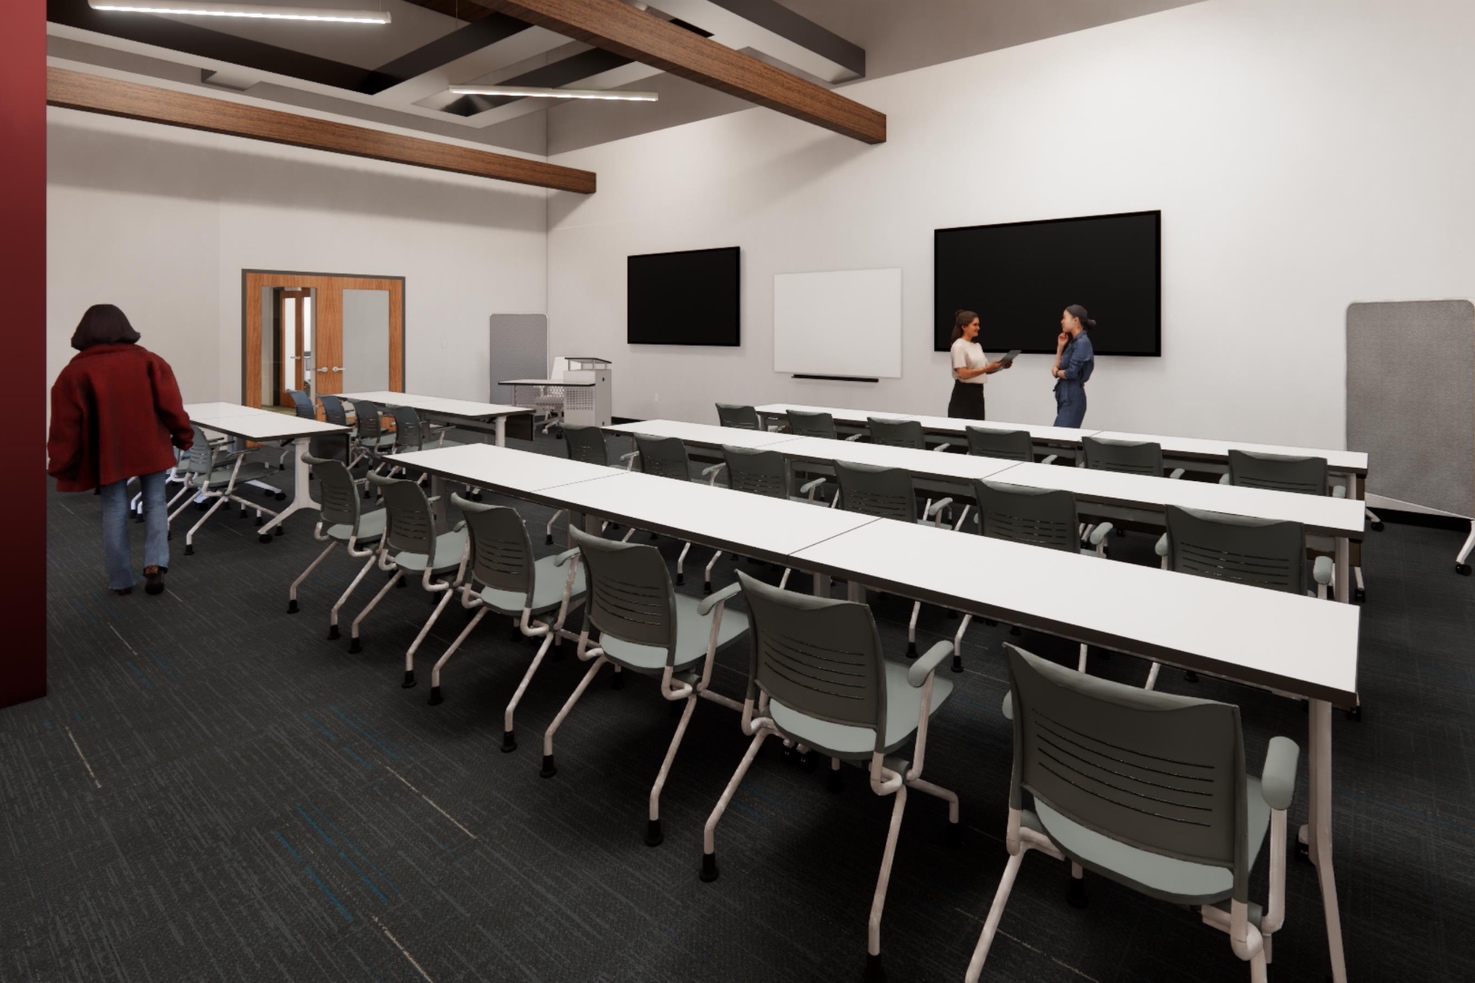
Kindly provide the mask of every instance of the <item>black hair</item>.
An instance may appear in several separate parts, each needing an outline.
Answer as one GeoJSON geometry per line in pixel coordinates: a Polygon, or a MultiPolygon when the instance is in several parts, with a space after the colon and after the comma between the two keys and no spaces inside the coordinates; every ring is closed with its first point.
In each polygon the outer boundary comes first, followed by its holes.
{"type": "Polygon", "coordinates": [[[978,316],[975,312],[967,310],[955,310],[954,318],[956,322],[952,331],[951,342],[956,342],[963,334],[963,329],[973,322],[978,316]]]}
{"type": "Polygon", "coordinates": [[[97,304],[89,308],[82,317],[71,339],[71,346],[79,352],[98,344],[136,343],[142,337],[132,326],[126,316],[117,306],[110,304],[97,304]]]}
{"type": "Polygon", "coordinates": [[[1082,327],[1087,330],[1093,329],[1097,326],[1097,322],[1089,317],[1086,308],[1080,305],[1076,304],[1066,308],[1066,313],[1078,319],[1082,327]]]}

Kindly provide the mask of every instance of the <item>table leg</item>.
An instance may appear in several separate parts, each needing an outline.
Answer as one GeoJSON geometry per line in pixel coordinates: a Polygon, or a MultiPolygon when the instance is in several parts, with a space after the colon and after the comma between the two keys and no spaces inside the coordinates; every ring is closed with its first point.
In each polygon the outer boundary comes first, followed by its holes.
{"type": "Polygon", "coordinates": [[[1309,854],[1316,868],[1321,889],[1333,983],[1346,983],[1347,977],[1339,910],[1333,867],[1331,825],[1332,802],[1331,705],[1325,701],[1311,700],[1309,706],[1309,752],[1308,756],[1309,800],[1307,839],[1309,854]]]}
{"type": "Polygon", "coordinates": [[[292,500],[277,515],[258,530],[261,536],[270,535],[282,524],[287,517],[301,510],[318,510],[321,506],[311,498],[309,484],[310,468],[303,456],[308,453],[311,437],[301,436],[293,440],[294,472],[294,490],[292,500]]]}
{"type": "Polygon", "coordinates": [[[495,428],[495,444],[499,447],[506,447],[506,416],[499,416],[495,418],[494,426],[495,428]]]}
{"type": "Polygon", "coordinates": [[[430,492],[432,515],[435,529],[438,535],[449,530],[449,515],[446,484],[445,478],[438,474],[432,474],[430,480],[430,492]]]}
{"type": "Polygon", "coordinates": [[[1336,538],[1334,582],[1335,586],[1335,599],[1340,602],[1351,603],[1353,599],[1353,592],[1350,571],[1350,541],[1346,536],[1336,538]]]}

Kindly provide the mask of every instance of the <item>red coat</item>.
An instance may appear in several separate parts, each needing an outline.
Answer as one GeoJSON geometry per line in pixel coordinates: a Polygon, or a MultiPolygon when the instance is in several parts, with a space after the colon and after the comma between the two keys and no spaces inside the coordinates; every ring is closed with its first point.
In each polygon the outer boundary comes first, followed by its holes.
{"type": "Polygon", "coordinates": [[[58,478],[58,491],[82,491],[145,474],[167,470],[176,464],[172,446],[187,450],[192,444],[192,430],[173,371],[164,359],[133,343],[96,344],[78,353],[61,372],[51,390],[52,408],[48,449],[48,473],[58,478]]]}

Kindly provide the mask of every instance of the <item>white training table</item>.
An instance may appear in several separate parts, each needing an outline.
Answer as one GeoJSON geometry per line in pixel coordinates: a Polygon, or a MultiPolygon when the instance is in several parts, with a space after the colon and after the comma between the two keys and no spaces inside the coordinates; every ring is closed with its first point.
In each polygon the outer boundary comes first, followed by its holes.
{"type": "Polygon", "coordinates": [[[438,480],[447,478],[480,488],[537,501],[536,493],[561,486],[624,474],[622,470],[558,457],[484,444],[467,444],[385,455],[392,462],[426,472],[438,480]]]}
{"type": "Polygon", "coordinates": [[[771,418],[778,423],[791,410],[829,413],[837,423],[865,427],[870,417],[897,420],[914,420],[921,423],[925,431],[959,437],[958,442],[966,448],[966,430],[969,426],[998,431],[1028,431],[1035,443],[1079,448],[1083,436],[1096,435],[1098,431],[1088,429],[1060,428],[1044,425],[995,421],[976,421],[956,418],[794,404],[775,403],[754,407],[765,424],[771,418]]]}
{"type": "Polygon", "coordinates": [[[365,400],[385,406],[404,406],[412,408],[424,416],[455,425],[464,425],[464,421],[492,422],[496,446],[506,446],[506,417],[521,414],[532,414],[532,410],[526,407],[487,403],[401,392],[380,391],[336,394],[341,398],[351,402],[365,400]]]}
{"type": "Polygon", "coordinates": [[[320,506],[309,494],[309,467],[304,458],[312,437],[328,434],[347,434],[346,427],[287,414],[222,402],[186,403],[184,409],[193,422],[205,429],[256,442],[293,440],[294,488],[292,501],[258,531],[264,540],[292,514],[303,509],[317,510],[320,506]]]}
{"type": "Polygon", "coordinates": [[[659,419],[608,426],[601,428],[607,433],[631,436],[636,434],[659,437],[675,437],[688,444],[709,448],[718,448],[727,445],[751,449],[782,449],[779,445],[801,439],[789,434],[659,419]]]}

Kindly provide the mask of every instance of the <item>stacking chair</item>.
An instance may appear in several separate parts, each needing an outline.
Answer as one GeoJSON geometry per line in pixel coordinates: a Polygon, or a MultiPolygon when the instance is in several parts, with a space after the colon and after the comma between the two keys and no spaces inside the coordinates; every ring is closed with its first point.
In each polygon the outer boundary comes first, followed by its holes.
{"type": "Polygon", "coordinates": [[[443,703],[440,675],[445,665],[488,612],[514,619],[515,637],[539,638],[542,643],[505,710],[503,752],[515,751],[514,711],[551,645],[561,643],[565,621],[571,609],[583,603],[586,588],[583,568],[571,562],[573,552],[535,559],[525,525],[515,509],[476,503],[453,493],[450,500],[463,514],[470,538],[470,576],[461,582],[461,606],[476,613],[432,668],[430,705],[443,703]]]}
{"type": "Polygon", "coordinates": [[[326,459],[308,455],[303,459],[312,466],[313,476],[318,479],[320,494],[320,518],[314,530],[314,539],[329,544],[290,585],[288,614],[299,613],[297,589],[339,544],[343,544],[349,557],[365,560],[358,573],[331,608],[328,639],[339,638],[338,618],[339,610],[374,565],[379,542],[385,531],[387,514],[384,509],[363,512],[358,486],[344,462],[336,459],[326,459]]]}
{"type": "MultiPolygon", "coordinates": [[[[953,502],[948,496],[935,502],[928,499],[918,519],[916,507],[916,492],[911,474],[903,469],[876,467],[838,462],[834,465],[840,490],[835,501],[843,509],[857,513],[902,521],[940,526],[943,511],[953,502]]],[[[915,659],[918,655],[915,639],[916,626],[921,607],[920,601],[914,603],[909,621],[907,658],[915,659]]]]}
{"type": "MultiPolygon", "coordinates": [[[[920,422],[915,420],[891,419],[875,417],[867,417],[868,433],[872,443],[882,445],[924,450],[928,449],[926,443],[924,431],[920,422]]],[[[944,452],[951,444],[944,442],[931,449],[944,452]]]]}
{"type": "MultiPolygon", "coordinates": [[[[971,523],[967,523],[969,507],[965,506],[955,528],[972,527],[985,537],[1064,551],[1105,557],[1105,540],[1113,528],[1109,521],[1094,526],[1083,544],[1075,498],[1069,491],[1038,489],[1005,483],[974,479],[972,485],[977,508],[971,523]]],[[[953,672],[962,672],[961,650],[963,635],[971,621],[971,615],[965,615],[954,640],[953,672]]],[[[1088,646],[1083,642],[1079,648],[1078,672],[1086,672],[1088,646]]]]}
{"type": "Polygon", "coordinates": [[[625,670],[659,678],[662,697],[670,701],[686,701],[681,717],[650,794],[645,843],[657,847],[663,839],[659,810],[660,794],[699,697],[738,709],[736,702],[708,690],[715,654],[748,633],[748,619],[742,612],[726,610],[726,604],[741,588],[735,583],[700,601],[674,592],[664,559],[656,549],[647,545],[609,541],[571,528],[579,560],[587,565],[590,586],[577,657],[593,663],[544,734],[541,777],[552,778],[556,773],[552,738],[603,665],[612,663],[617,674],[625,670]],[[600,632],[599,641],[591,647],[588,639],[591,626],[600,632]]]}
{"type": "MultiPolygon", "coordinates": [[[[674,437],[658,437],[641,434],[634,434],[635,451],[629,461],[629,467],[651,475],[682,481],[692,480],[690,459],[684,441],[674,437]]],[[[676,585],[684,584],[684,562],[691,546],[688,541],[683,546],[676,563],[676,585]]],[[[651,532],[651,539],[657,538],[657,534],[651,532]]],[[[625,538],[633,534],[633,528],[625,538]]]]}
{"type": "Polygon", "coordinates": [[[760,418],[753,406],[716,403],[718,413],[720,426],[759,431],[764,429],[760,418]]]}
{"type": "Polygon", "coordinates": [[[468,540],[464,519],[449,532],[437,534],[429,501],[421,487],[411,480],[389,478],[371,471],[367,481],[379,488],[388,515],[386,531],[379,543],[377,560],[379,569],[393,573],[381,589],[352,622],[350,652],[362,652],[360,631],[363,621],[396,583],[418,575],[423,590],[441,596],[433,612],[406,653],[403,686],[409,689],[415,685],[413,656],[454,594],[454,589],[464,578],[468,540]]]}
{"type": "Polygon", "coordinates": [[[738,576],[753,624],[749,677],[742,712],[742,732],[753,736],[748,749],[705,824],[701,880],[711,882],[718,877],[714,830],[765,740],[771,736],[831,758],[831,790],[838,790],[840,761],[859,763],[867,772],[871,790],[880,797],[893,796],[892,814],[868,921],[868,979],[884,978],[880,962],[880,923],[909,788],[943,799],[948,805],[948,839],[956,846],[960,832],[957,794],[922,779],[930,717],[952,695],[952,681],[936,677],[936,670],[952,649],[950,642],[939,642],[910,667],[885,659],[871,610],[863,604],[796,594],[766,585],[740,572],[738,576]],[[911,745],[910,761],[902,756],[911,745]]]}
{"type": "MultiPolygon", "coordinates": [[[[1298,457],[1255,453],[1232,449],[1228,452],[1229,472],[1219,480],[1224,484],[1322,496],[1346,498],[1347,488],[1340,485],[1330,486],[1326,458],[1298,457]]],[[[1366,598],[1362,570],[1359,564],[1352,569],[1357,583],[1352,592],[1353,599],[1360,602],[1366,598]]],[[[1332,551],[1336,548],[1334,542],[1313,537],[1308,541],[1313,549],[1332,551]]]]}
{"type": "MultiPolygon", "coordinates": [[[[193,441],[190,451],[182,457],[177,473],[184,477],[184,486],[169,502],[167,507],[174,509],[169,518],[171,524],[197,498],[203,508],[205,501],[213,498],[214,502],[186,534],[185,555],[193,555],[193,536],[228,499],[240,505],[240,515],[243,519],[254,509],[257,526],[263,524],[265,515],[276,516],[276,512],[244,499],[237,493],[240,486],[249,481],[263,479],[269,475],[272,466],[258,460],[248,460],[249,450],[226,451],[221,445],[212,444],[198,425],[192,425],[193,441]],[[183,504],[173,508],[183,498],[183,504]]],[[[279,525],[276,530],[279,535],[282,530],[279,525]]],[[[262,539],[269,542],[270,535],[262,539]]]]}
{"type": "MultiPolygon", "coordinates": [[[[1028,431],[1001,431],[970,426],[965,428],[969,454],[973,455],[1031,463],[1034,459],[1033,439],[1028,431]]],[[[1039,463],[1051,464],[1057,459],[1057,455],[1050,454],[1039,463]]]]}
{"type": "MultiPolygon", "coordinates": [[[[331,394],[320,394],[319,401],[323,407],[326,421],[335,425],[349,427],[349,423],[343,402],[339,396],[331,394]]],[[[350,434],[356,436],[356,428],[350,427],[350,434]]]]}
{"type": "Polygon", "coordinates": [[[382,409],[378,404],[367,400],[358,400],[353,403],[356,420],[355,454],[350,463],[350,469],[361,462],[367,463],[371,469],[379,466],[382,454],[387,453],[395,447],[396,434],[383,432],[381,420],[382,409]]]}
{"type": "MultiPolygon", "coordinates": [[[[724,462],[704,469],[702,473],[714,486],[720,473],[726,470],[730,489],[760,495],[818,505],[815,494],[824,485],[826,478],[815,478],[800,486],[800,495],[792,495],[792,471],[788,458],[776,451],[744,448],[723,445],[724,462]]],[[[704,572],[704,593],[712,593],[712,570],[723,552],[716,551],[704,572]]],[[[785,586],[792,570],[785,568],[779,587],[785,586]]]]}
{"type": "MultiPolygon", "coordinates": [[[[1083,441],[1085,468],[1161,477],[1164,471],[1161,445],[1155,442],[1135,442],[1086,437],[1083,441]]],[[[1183,476],[1184,470],[1178,467],[1168,476],[1175,479],[1183,476]]]]}
{"type": "Polygon", "coordinates": [[[307,392],[299,390],[288,390],[289,395],[293,402],[296,416],[300,418],[316,419],[316,407],[313,399],[307,392]]]}
{"type": "Polygon", "coordinates": [[[1203,922],[1228,934],[1234,954],[1250,963],[1252,981],[1265,982],[1273,937],[1284,921],[1287,818],[1295,787],[1299,747],[1286,737],[1271,738],[1260,778],[1247,776],[1240,716],[1237,706],[1144,690],[1073,672],[1006,644],[1012,691],[1005,708],[1013,718],[1014,748],[1006,842],[1009,859],[965,976],[968,983],[977,982],[1025,854],[1032,849],[1071,864],[1069,900],[1076,907],[1086,906],[1084,869],[1171,904],[1198,906],[1203,922]],[[1269,903],[1262,908],[1249,902],[1249,876],[1269,830],[1269,903]]]}
{"type": "MultiPolygon", "coordinates": [[[[789,432],[796,436],[806,436],[830,439],[838,439],[838,433],[831,413],[790,410],[786,413],[786,425],[789,432]]],[[[862,434],[857,433],[844,438],[853,441],[859,439],[862,434]]]]}
{"type": "MultiPolygon", "coordinates": [[[[603,430],[599,426],[565,425],[563,429],[566,450],[570,460],[610,467],[609,453],[603,430]]],[[[552,545],[554,541],[553,528],[559,517],[565,515],[567,510],[559,509],[550,517],[546,530],[545,545],[552,545]]],[[[628,461],[634,457],[634,451],[623,456],[622,460],[628,461]]]]}
{"type": "MultiPolygon", "coordinates": [[[[539,388],[539,394],[532,402],[536,414],[542,414],[543,430],[545,434],[554,428],[563,425],[566,414],[567,388],[560,385],[546,385],[539,388]]],[[[548,378],[550,382],[560,382],[564,381],[569,361],[567,357],[557,356],[552,359],[548,378]]]]}
{"type": "MultiPolygon", "coordinates": [[[[1326,599],[1333,572],[1333,560],[1328,556],[1318,556],[1308,571],[1304,527],[1298,522],[1265,520],[1171,506],[1166,506],[1166,531],[1156,543],[1156,552],[1164,569],[1294,593],[1307,593],[1326,599]]],[[[1153,663],[1145,688],[1152,689],[1161,665],[1153,663]]]]}

